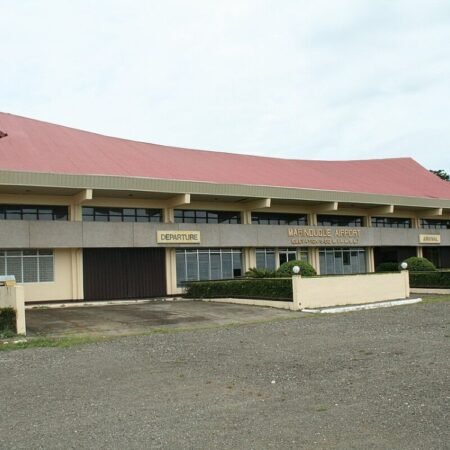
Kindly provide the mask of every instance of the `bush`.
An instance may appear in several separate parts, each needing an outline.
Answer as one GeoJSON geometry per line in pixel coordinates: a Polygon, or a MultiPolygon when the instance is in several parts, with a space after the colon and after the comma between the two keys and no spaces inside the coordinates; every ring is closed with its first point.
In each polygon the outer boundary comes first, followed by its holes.
{"type": "Polygon", "coordinates": [[[293,296],[292,289],[292,283],[291,279],[250,279],[205,281],[193,282],[187,285],[187,291],[185,296],[191,298],[225,298],[229,297],[242,298],[254,298],[278,300],[292,301],[293,296]]]}
{"type": "Polygon", "coordinates": [[[436,268],[432,262],[425,258],[421,257],[410,257],[405,260],[405,261],[408,265],[408,270],[411,272],[417,272],[436,271],[436,268]]]}
{"type": "Polygon", "coordinates": [[[400,264],[396,262],[383,262],[385,263],[381,263],[376,267],[375,271],[378,272],[392,272],[399,271],[400,269],[400,264]]]}
{"type": "Polygon", "coordinates": [[[248,277],[255,278],[275,278],[276,276],[276,272],[268,269],[251,268],[244,274],[248,277]]]}
{"type": "Polygon", "coordinates": [[[430,272],[409,272],[410,286],[412,288],[450,288],[450,272],[446,271],[434,271],[430,272]]]}
{"type": "Polygon", "coordinates": [[[10,337],[16,333],[16,327],[15,323],[16,319],[16,314],[14,308],[4,308],[0,310],[0,338],[10,337]]]}
{"type": "Polygon", "coordinates": [[[277,271],[277,276],[282,276],[289,277],[293,275],[292,270],[294,266],[300,266],[300,274],[303,276],[312,276],[316,275],[316,272],[312,265],[304,261],[296,261],[292,261],[286,262],[281,265],[277,271]]]}

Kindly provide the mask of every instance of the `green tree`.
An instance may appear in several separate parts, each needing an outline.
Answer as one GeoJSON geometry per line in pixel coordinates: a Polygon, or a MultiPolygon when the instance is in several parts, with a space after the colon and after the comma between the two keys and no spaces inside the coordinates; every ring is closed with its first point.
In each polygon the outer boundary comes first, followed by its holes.
{"type": "Polygon", "coordinates": [[[450,181],[450,176],[445,170],[439,169],[441,170],[430,170],[430,172],[436,175],[442,179],[446,181],[450,181]]]}

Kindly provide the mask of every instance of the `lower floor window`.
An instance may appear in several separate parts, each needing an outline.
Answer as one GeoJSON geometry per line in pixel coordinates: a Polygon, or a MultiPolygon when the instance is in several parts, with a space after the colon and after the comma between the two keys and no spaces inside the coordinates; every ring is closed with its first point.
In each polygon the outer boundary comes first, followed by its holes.
{"type": "Polygon", "coordinates": [[[367,272],[366,259],[366,253],[364,248],[323,248],[319,250],[320,264],[320,272],[322,275],[333,274],[344,274],[363,273],[367,272]]]}
{"type": "Polygon", "coordinates": [[[177,286],[180,287],[189,281],[227,279],[236,277],[242,275],[242,253],[241,249],[181,249],[176,251],[176,260],[177,286]]]}
{"type": "Polygon", "coordinates": [[[256,267],[259,269],[276,270],[276,262],[275,249],[271,248],[257,248],[256,251],[256,267]]]}
{"type": "Polygon", "coordinates": [[[14,275],[17,283],[48,282],[54,281],[54,258],[52,250],[0,250],[0,274],[5,275],[14,275]]]}

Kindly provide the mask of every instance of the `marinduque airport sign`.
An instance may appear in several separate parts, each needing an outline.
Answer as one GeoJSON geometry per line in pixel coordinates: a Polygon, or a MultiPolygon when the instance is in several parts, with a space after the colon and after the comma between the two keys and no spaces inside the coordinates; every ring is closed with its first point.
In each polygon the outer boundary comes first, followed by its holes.
{"type": "Polygon", "coordinates": [[[287,232],[292,244],[295,245],[358,245],[360,242],[361,230],[357,228],[345,228],[338,227],[334,228],[288,228],[287,232]]]}

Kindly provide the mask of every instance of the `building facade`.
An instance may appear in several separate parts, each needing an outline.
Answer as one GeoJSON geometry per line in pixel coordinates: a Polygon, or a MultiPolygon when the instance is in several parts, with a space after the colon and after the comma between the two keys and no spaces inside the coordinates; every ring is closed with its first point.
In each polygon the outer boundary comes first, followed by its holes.
{"type": "Polygon", "coordinates": [[[7,114],[0,115],[0,274],[13,274],[25,288],[26,301],[79,300],[142,298],[179,294],[188,280],[239,278],[251,267],[275,269],[283,262],[296,259],[309,261],[320,274],[345,274],[371,272],[382,262],[400,262],[410,256],[425,256],[441,268],[450,268],[450,184],[441,180],[411,159],[405,158],[380,160],[327,162],[278,159],[164,147],[108,137],[7,114]]]}

